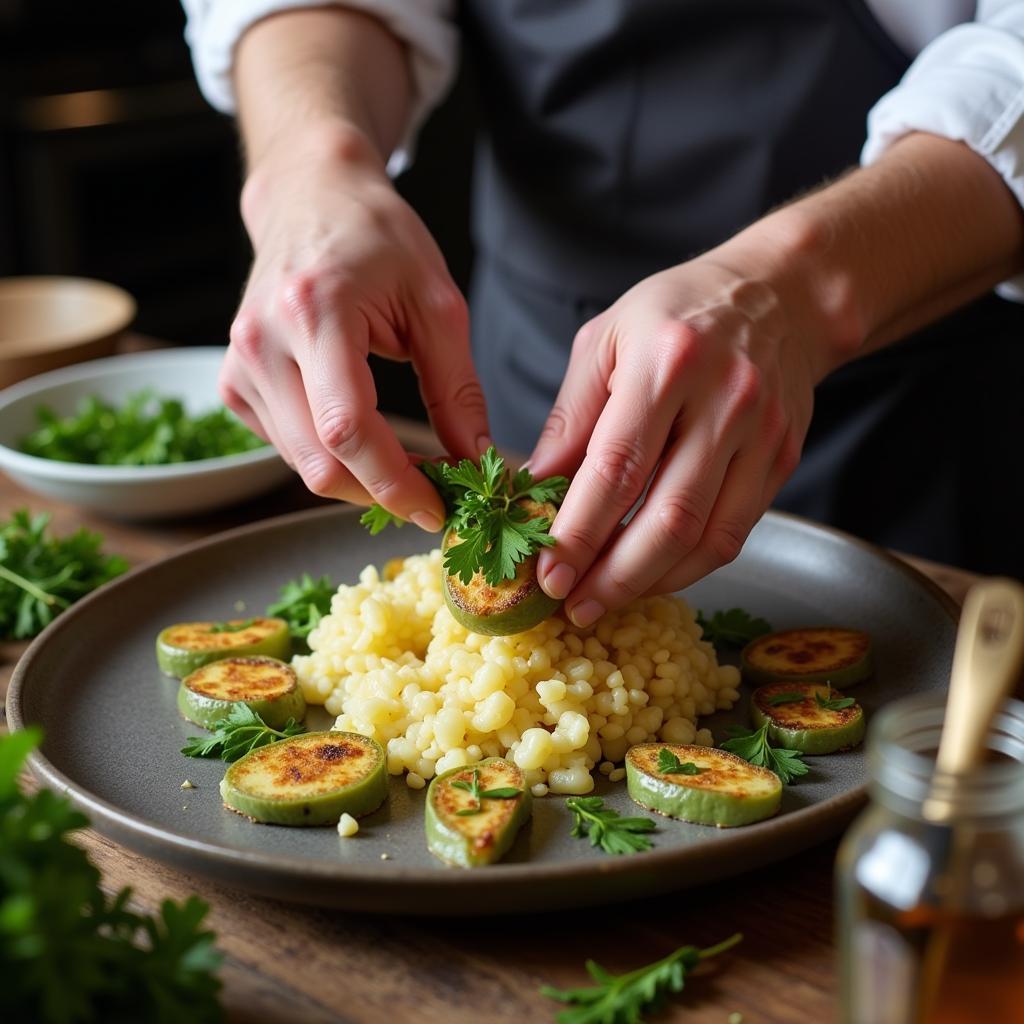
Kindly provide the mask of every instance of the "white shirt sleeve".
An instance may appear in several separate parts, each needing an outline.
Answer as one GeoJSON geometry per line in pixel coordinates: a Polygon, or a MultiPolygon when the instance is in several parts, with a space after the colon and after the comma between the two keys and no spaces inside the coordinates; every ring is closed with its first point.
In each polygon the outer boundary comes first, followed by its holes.
{"type": "MultiPolygon", "coordinates": [[[[894,141],[911,132],[922,131],[964,142],[987,161],[1000,174],[1017,199],[1024,207],[1024,2],[1020,0],[979,0],[975,21],[960,24],[942,33],[921,51],[898,86],[882,97],[868,115],[868,137],[860,158],[864,166],[876,161],[894,141]]],[[[1024,303],[1024,275],[998,285],[997,292],[1006,298],[1024,303]]]]}
{"type": "Polygon", "coordinates": [[[409,163],[416,136],[425,119],[443,96],[451,82],[456,62],[457,34],[451,19],[452,0],[181,0],[187,15],[186,35],[201,90],[212,106],[225,113],[234,113],[237,106],[231,79],[235,47],[246,30],[259,20],[286,10],[315,7],[340,6],[362,11],[377,17],[409,48],[414,89],[413,104],[405,136],[389,161],[389,172],[396,175],[409,163]]]}

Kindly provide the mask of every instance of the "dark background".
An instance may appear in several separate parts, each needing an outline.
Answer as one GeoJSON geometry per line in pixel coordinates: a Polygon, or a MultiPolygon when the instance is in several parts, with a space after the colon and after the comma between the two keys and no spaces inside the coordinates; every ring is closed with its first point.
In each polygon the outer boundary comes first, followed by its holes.
{"type": "MultiPolygon", "coordinates": [[[[183,32],[185,19],[178,0],[0,0],[0,275],[63,274],[105,279],[126,288],[138,301],[137,331],[176,344],[225,344],[252,254],[237,210],[242,171],[233,121],[211,110],[197,89],[183,32]]],[[[466,288],[472,260],[467,227],[473,116],[470,91],[461,81],[421,134],[416,164],[396,185],[417,208],[443,249],[457,283],[466,288]]],[[[421,418],[423,414],[411,368],[377,360],[374,367],[382,409],[421,418]]]]}

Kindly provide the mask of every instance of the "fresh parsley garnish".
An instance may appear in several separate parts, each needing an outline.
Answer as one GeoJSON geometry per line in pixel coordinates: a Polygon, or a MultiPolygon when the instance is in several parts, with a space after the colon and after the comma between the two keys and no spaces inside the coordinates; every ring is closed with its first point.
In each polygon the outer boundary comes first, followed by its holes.
{"type": "Polygon", "coordinates": [[[687,974],[701,962],[726,952],[742,940],[742,935],[738,933],[718,944],[702,950],[692,946],[684,946],[662,959],[621,975],[612,975],[593,960],[586,961],[586,970],[597,984],[591,986],[566,990],[544,985],[540,990],[542,995],[573,1007],[557,1014],[558,1024],[640,1024],[643,1013],[656,1009],[664,1003],[670,993],[677,993],[683,990],[687,974]]]}
{"type": "Polygon", "coordinates": [[[851,697],[839,697],[833,698],[831,686],[829,686],[827,697],[823,697],[820,692],[815,691],[815,697],[818,707],[825,710],[834,711],[842,710],[851,707],[855,703],[855,699],[851,697]]]}
{"type": "Polygon", "coordinates": [[[740,607],[713,612],[709,620],[705,618],[703,612],[698,612],[696,621],[703,631],[703,638],[709,642],[718,650],[740,648],[760,636],[772,632],[772,627],[765,619],[754,617],[740,607]]]}
{"type": "Polygon", "coordinates": [[[290,633],[293,639],[305,641],[312,630],[330,610],[332,597],[337,589],[327,574],[314,579],[309,573],[303,573],[298,579],[289,581],[280,588],[278,600],[267,607],[266,612],[268,616],[282,618],[288,623],[290,633]]]}
{"type": "Polygon", "coordinates": [[[800,702],[806,699],[806,694],[798,691],[788,691],[773,695],[765,699],[764,703],[770,706],[778,706],[786,704],[800,702]]]}
{"type": "Polygon", "coordinates": [[[566,807],[574,814],[573,837],[589,837],[592,846],[599,847],[606,853],[619,855],[649,850],[653,844],[646,834],[657,828],[654,821],[645,817],[622,817],[613,809],[604,807],[604,801],[598,797],[572,797],[566,800],[566,807]]]}
{"type": "Polygon", "coordinates": [[[187,462],[244,452],[265,446],[264,442],[224,407],[197,415],[189,415],[180,400],[158,397],[152,390],[144,390],[128,396],[119,406],[94,396],[83,399],[75,414],[62,418],[46,407],[35,410],[40,426],[21,440],[19,448],[28,454],[57,461],[90,464],[141,466],[187,462]]]}
{"type": "Polygon", "coordinates": [[[306,728],[291,717],[280,731],[267,725],[258,714],[241,702],[231,709],[229,715],[218,723],[216,729],[207,737],[190,737],[180,752],[189,757],[220,757],[223,761],[234,762],[254,749],[303,733],[306,728]]]}
{"type": "MultiPolygon", "coordinates": [[[[538,503],[559,504],[568,486],[568,479],[558,476],[538,481],[524,468],[512,475],[492,446],[480,457],[479,465],[467,459],[455,464],[423,462],[419,467],[437,488],[446,509],[445,527],[452,529],[458,539],[445,552],[444,566],[447,573],[468,584],[476,572],[480,571],[489,585],[496,586],[503,580],[515,578],[517,565],[542,547],[555,544],[549,532],[551,521],[546,517],[531,518],[528,511],[520,502],[527,498],[538,503]]],[[[360,521],[374,535],[390,523],[401,523],[392,513],[375,504],[363,514],[360,521]]]]}
{"type": "Polygon", "coordinates": [[[35,636],[59,613],[86,594],[127,570],[128,564],[122,557],[102,553],[103,536],[83,529],[62,537],[48,535],[49,514],[31,516],[27,509],[13,511],[11,519],[0,523],[0,639],[21,639],[35,636]]]}
{"type": "Polygon", "coordinates": [[[234,623],[225,621],[213,623],[208,632],[212,634],[241,632],[255,624],[256,618],[250,618],[234,623]]]}
{"type": "Polygon", "coordinates": [[[802,760],[801,751],[770,747],[767,734],[769,724],[767,720],[760,728],[750,733],[736,735],[721,744],[721,749],[731,752],[756,766],[765,767],[776,773],[784,784],[788,784],[795,778],[808,772],[808,767],[802,760]]]}
{"type": "Polygon", "coordinates": [[[658,759],[657,766],[659,771],[665,774],[673,774],[696,775],[706,770],[691,762],[681,762],[676,754],[666,748],[661,748],[658,753],[658,759]]]}
{"type": "Polygon", "coordinates": [[[469,792],[474,802],[472,806],[461,809],[455,812],[459,816],[471,816],[481,813],[483,799],[496,799],[501,800],[514,799],[522,795],[523,790],[513,787],[502,787],[481,791],[479,769],[473,768],[471,775],[471,783],[461,779],[456,779],[451,782],[452,787],[469,792]]]}
{"type": "Polygon", "coordinates": [[[182,903],[165,900],[154,916],[129,910],[130,889],[109,896],[101,886],[101,876],[83,848],[69,839],[69,834],[88,825],[88,818],[72,808],[68,800],[44,788],[30,795],[20,791],[17,780],[28,754],[40,739],[38,730],[31,729],[0,737],[0,961],[3,979],[3,1020],[61,1024],[80,1021],[151,1021],[156,1024],[185,1021],[195,1024],[214,1024],[224,1018],[218,1002],[220,953],[214,948],[214,935],[202,926],[209,907],[194,896],[182,903]]]}

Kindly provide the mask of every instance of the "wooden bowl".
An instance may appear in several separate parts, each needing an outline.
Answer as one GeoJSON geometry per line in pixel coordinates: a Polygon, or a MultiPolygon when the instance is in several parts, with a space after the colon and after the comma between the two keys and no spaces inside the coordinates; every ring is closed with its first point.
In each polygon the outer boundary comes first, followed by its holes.
{"type": "Polygon", "coordinates": [[[43,372],[98,357],[113,354],[118,337],[131,323],[136,313],[136,302],[125,290],[104,282],[72,277],[17,277],[0,279],[0,388],[43,372]]]}

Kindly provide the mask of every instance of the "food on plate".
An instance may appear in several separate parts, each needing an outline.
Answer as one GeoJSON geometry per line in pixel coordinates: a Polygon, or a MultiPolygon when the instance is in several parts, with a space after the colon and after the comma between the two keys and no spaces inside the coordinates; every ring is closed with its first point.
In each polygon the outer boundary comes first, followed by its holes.
{"type": "Polygon", "coordinates": [[[650,849],[653,844],[647,834],[657,828],[655,822],[648,818],[623,816],[611,808],[605,808],[603,799],[596,797],[570,797],[566,802],[566,806],[574,815],[571,835],[576,838],[589,838],[591,845],[599,848],[608,854],[617,855],[640,852],[650,849]]]}
{"type": "Polygon", "coordinates": [[[258,714],[265,724],[274,728],[282,727],[289,719],[300,720],[305,714],[305,700],[293,669],[278,659],[260,656],[223,658],[204,666],[185,677],[180,686],[177,701],[179,710],[186,719],[206,728],[211,728],[229,715],[233,708],[242,703],[258,714]]]}
{"type": "Polygon", "coordinates": [[[387,777],[384,753],[379,744],[365,736],[344,732],[332,731],[299,735],[255,750],[230,765],[220,785],[221,796],[227,807],[258,822],[283,825],[304,826],[336,824],[345,812],[355,818],[369,814],[381,806],[387,797],[387,777]]]}
{"type": "Polygon", "coordinates": [[[50,514],[31,515],[27,508],[13,511],[9,520],[0,521],[0,640],[25,639],[36,635],[58,614],[86,594],[126,571],[129,564],[119,556],[104,554],[101,549],[103,538],[100,534],[81,529],[60,537],[49,534],[50,514]]]}
{"type": "Polygon", "coordinates": [[[489,758],[477,763],[452,769],[434,778],[427,790],[425,826],[428,849],[438,858],[454,866],[475,867],[494,863],[507,852],[523,824],[530,818],[533,798],[526,786],[523,770],[503,758],[489,758]]]}
{"type": "Polygon", "coordinates": [[[331,599],[336,589],[329,575],[325,575],[315,578],[304,572],[298,579],[291,580],[280,587],[278,600],[267,607],[266,612],[267,617],[278,617],[287,621],[295,653],[308,653],[306,642],[309,633],[330,609],[331,599]]]}
{"type": "Polygon", "coordinates": [[[703,638],[713,645],[718,652],[741,648],[758,637],[771,632],[772,628],[768,620],[754,617],[743,608],[731,608],[724,610],[718,610],[706,618],[702,610],[697,612],[696,620],[702,631],[703,638]]]}
{"type": "Polygon", "coordinates": [[[809,772],[808,766],[802,760],[802,753],[794,749],[772,747],[768,739],[768,721],[752,732],[745,733],[741,730],[732,730],[731,738],[720,744],[722,749],[739,757],[756,766],[765,767],[776,774],[784,785],[809,772]]]}
{"type": "Polygon", "coordinates": [[[373,566],[364,569],[357,584],[340,586],[328,614],[308,636],[312,654],[292,659],[307,700],[337,715],[336,728],[369,735],[385,746],[391,774],[411,773],[406,780],[414,787],[437,774],[490,757],[505,756],[525,771],[527,787],[544,784],[554,793],[584,795],[593,789],[592,768],[602,760],[621,762],[629,745],[649,741],[712,744],[711,731],[698,727],[698,716],[731,707],[738,698],[739,670],[718,665],[713,647],[702,640],[691,608],[679,597],[643,598],[581,630],[555,615],[527,631],[508,637],[490,637],[468,631],[453,618],[443,601],[440,551],[436,551],[392,562],[384,579],[373,566]]]}
{"type": "Polygon", "coordinates": [[[661,814],[693,823],[723,827],[741,826],[772,817],[781,805],[782,784],[780,778],[768,768],[753,765],[740,757],[722,750],[691,745],[645,743],[634,746],[627,752],[625,764],[628,791],[631,798],[641,806],[661,814]]]}
{"type": "MultiPolygon", "coordinates": [[[[443,585],[446,604],[453,617],[468,630],[479,634],[505,636],[531,629],[556,612],[562,602],[550,597],[541,589],[536,575],[537,555],[533,553],[517,564],[513,579],[503,578],[492,585],[481,572],[475,572],[467,583],[458,576],[444,573],[443,585]]],[[[556,510],[554,505],[524,499],[519,502],[531,519],[553,520],[556,510]]],[[[446,532],[442,546],[444,552],[466,541],[453,528],[446,532]]]]}
{"type": "Polygon", "coordinates": [[[862,708],[851,698],[834,691],[828,684],[783,682],[761,687],[753,692],[751,703],[751,716],[756,727],[767,725],[767,736],[772,743],[811,755],[826,754],[858,745],[865,735],[865,718],[862,708]]]}
{"type": "Polygon", "coordinates": [[[782,681],[811,682],[829,682],[840,689],[862,681],[870,676],[872,670],[871,645],[869,635],[853,628],[819,627],[781,631],[758,637],[745,647],[741,656],[741,667],[744,677],[758,685],[782,681]]]}
{"type": "MultiPolygon", "coordinates": [[[[478,464],[466,459],[456,465],[424,462],[419,467],[437,489],[446,509],[443,572],[446,587],[451,586],[450,602],[454,616],[474,631],[491,635],[510,635],[536,625],[561,604],[545,596],[535,580],[536,552],[556,543],[549,530],[568,485],[566,477],[553,477],[537,482],[525,468],[513,474],[492,446],[481,456],[478,464]],[[504,582],[514,581],[509,589],[504,582]]],[[[374,535],[391,522],[400,526],[403,522],[379,505],[371,506],[360,520],[374,535]]]]}
{"type": "Polygon", "coordinates": [[[165,674],[177,678],[183,678],[205,665],[222,659],[246,656],[265,656],[286,661],[291,655],[291,645],[288,625],[282,618],[256,617],[217,622],[209,621],[180,623],[168,627],[161,631],[156,640],[156,656],[159,667],[165,674]]]}
{"type": "Polygon", "coordinates": [[[278,729],[268,726],[259,715],[244,703],[237,703],[229,712],[227,717],[215,724],[211,735],[190,738],[180,752],[188,757],[219,757],[222,761],[233,762],[259,747],[280,741],[305,732],[305,727],[290,718],[278,729]]]}
{"type": "Polygon", "coordinates": [[[61,417],[43,405],[35,411],[40,426],[19,441],[20,451],[30,455],[70,463],[133,466],[156,465],[187,462],[240,453],[263,447],[267,444],[224,407],[196,415],[189,414],[179,399],[158,396],[150,389],[127,396],[119,406],[97,396],[84,398],[73,415],[61,417]]]}

